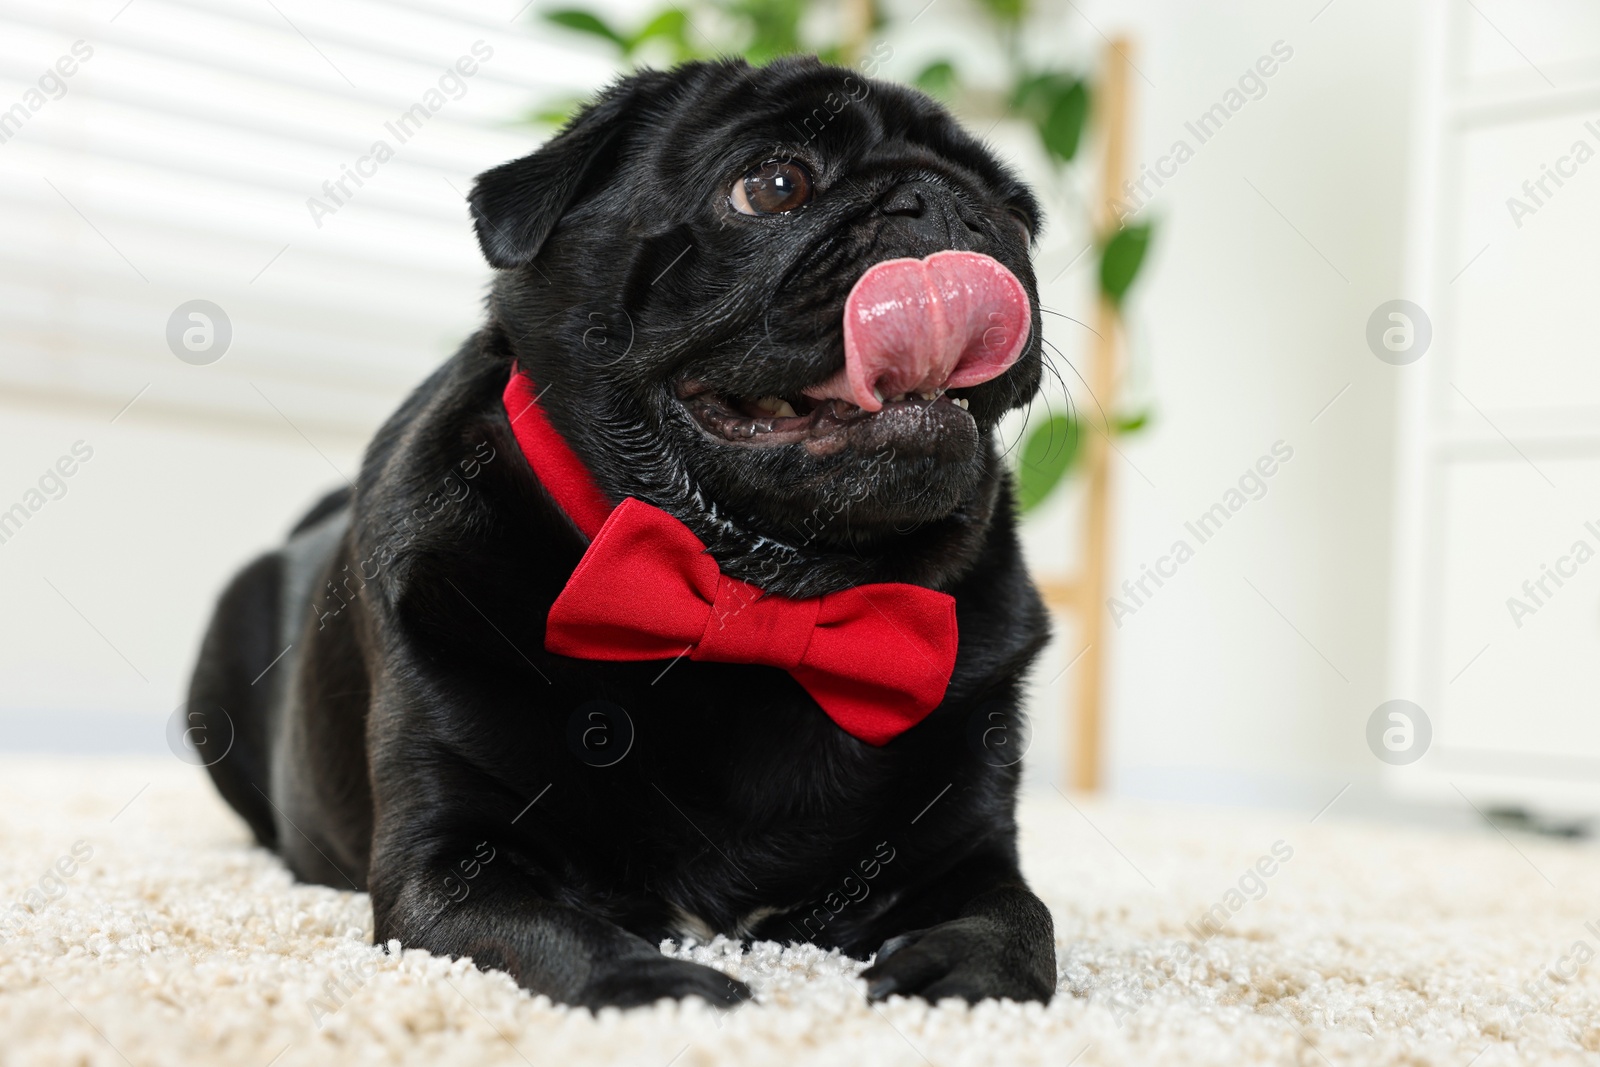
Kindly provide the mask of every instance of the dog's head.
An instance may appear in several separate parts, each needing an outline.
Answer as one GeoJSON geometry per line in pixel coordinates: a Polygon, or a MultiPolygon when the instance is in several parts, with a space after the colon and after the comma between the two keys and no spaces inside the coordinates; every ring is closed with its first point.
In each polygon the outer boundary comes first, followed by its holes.
{"type": "Polygon", "coordinates": [[[940,106],[919,92],[802,57],[755,69],[737,61],[694,64],[619,80],[536,153],[481,174],[469,199],[480,244],[498,273],[490,314],[511,352],[543,390],[541,404],[606,490],[647,500],[675,514],[701,536],[729,573],[791,595],[885,577],[938,585],[963,569],[988,528],[1002,474],[991,438],[1001,417],[1033,396],[1041,375],[1040,315],[1028,248],[1040,215],[1030,191],[940,106]]]}

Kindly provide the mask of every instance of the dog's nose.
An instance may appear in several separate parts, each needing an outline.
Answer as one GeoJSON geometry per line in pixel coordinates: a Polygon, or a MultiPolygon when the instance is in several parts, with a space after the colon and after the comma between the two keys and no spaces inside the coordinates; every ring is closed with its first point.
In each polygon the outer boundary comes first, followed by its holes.
{"type": "Polygon", "coordinates": [[[890,189],[879,202],[880,213],[887,217],[888,224],[915,243],[912,250],[921,253],[945,249],[969,250],[971,246],[967,239],[969,232],[953,195],[933,183],[923,180],[900,183],[890,189]]]}

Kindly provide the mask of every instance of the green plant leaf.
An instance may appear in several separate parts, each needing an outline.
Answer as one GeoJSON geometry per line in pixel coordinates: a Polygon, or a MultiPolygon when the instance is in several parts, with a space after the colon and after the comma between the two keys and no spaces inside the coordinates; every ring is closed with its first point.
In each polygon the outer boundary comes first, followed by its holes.
{"type": "Polygon", "coordinates": [[[1059,76],[1053,72],[1023,72],[1013,88],[1010,104],[1013,110],[1037,122],[1046,117],[1056,94],[1055,89],[1059,76]]]}
{"type": "Polygon", "coordinates": [[[1039,506],[1068,472],[1077,456],[1081,439],[1081,427],[1067,415],[1057,414],[1032,429],[1025,438],[1017,473],[1018,502],[1021,512],[1025,514],[1039,506]]]}
{"type": "Polygon", "coordinates": [[[941,59],[929,64],[913,79],[913,83],[920,89],[941,100],[948,100],[953,97],[958,78],[956,70],[952,62],[946,59],[941,59]]]}
{"type": "Polygon", "coordinates": [[[658,14],[624,42],[624,53],[629,56],[644,43],[657,39],[664,39],[673,44],[676,52],[683,52],[687,46],[685,36],[687,25],[687,18],[681,9],[674,7],[658,14]]]}
{"type": "Polygon", "coordinates": [[[591,12],[577,9],[565,9],[543,13],[543,17],[550,23],[578,32],[601,38],[610,42],[627,52],[630,47],[628,40],[598,16],[591,12]]]}
{"type": "Polygon", "coordinates": [[[779,56],[808,51],[801,38],[800,23],[808,5],[804,0],[723,0],[724,10],[735,17],[747,27],[748,38],[741,51],[753,65],[762,65],[779,56]]]}
{"type": "Polygon", "coordinates": [[[982,5],[994,18],[1003,23],[1019,23],[1027,12],[1027,0],[982,0],[982,5]]]}
{"type": "Polygon", "coordinates": [[[1055,159],[1064,163],[1076,155],[1088,116],[1090,99],[1088,83],[1063,72],[1045,71],[1021,74],[1013,88],[1010,101],[1012,109],[1035,125],[1046,151],[1055,159]]]}
{"type": "Polygon", "coordinates": [[[525,121],[537,125],[556,127],[562,127],[573,117],[584,102],[584,97],[561,97],[546,102],[540,107],[526,114],[525,121]]]}
{"type": "Polygon", "coordinates": [[[1127,226],[1114,233],[1102,250],[1100,268],[1100,287],[1106,297],[1119,306],[1140,271],[1151,237],[1153,227],[1149,224],[1127,226]]]}
{"type": "Polygon", "coordinates": [[[1057,159],[1063,162],[1070,161],[1076,154],[1087,115],[1089,99],[1086,85],[1082,80],[1077,80],[1057,91],[1039,127],[1041,138],[1047,150],[1057,159]]]}
{"type": "Polygon", "coordinates": [[[1145,428],[1150,422],[1152,418],[1152,412],[1147,409],[1136,413],[1118,415],[1114,420],[1112,426],[1114,433],[1121,434],[1135,433],[1145,428]]]}

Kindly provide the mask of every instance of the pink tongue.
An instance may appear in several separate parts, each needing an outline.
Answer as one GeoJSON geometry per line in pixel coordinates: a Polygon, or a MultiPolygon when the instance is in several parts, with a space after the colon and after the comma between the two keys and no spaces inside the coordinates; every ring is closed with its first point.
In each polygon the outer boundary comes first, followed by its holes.
{"type": "Polygon", "coordinates": [[[838,398],[852,402],[868,412],[882,409],[881,399],[975,385],[999,376],[1015,362],[1028,340],[1032,310],[1025,288],[1007,268],[990,256],[965,251],[941,251],[922,259],[902,258],[875,263],[857,282],[847,298],[844,317],[845,369],[827,381],[805,392],[814,399],[838,398]]]}

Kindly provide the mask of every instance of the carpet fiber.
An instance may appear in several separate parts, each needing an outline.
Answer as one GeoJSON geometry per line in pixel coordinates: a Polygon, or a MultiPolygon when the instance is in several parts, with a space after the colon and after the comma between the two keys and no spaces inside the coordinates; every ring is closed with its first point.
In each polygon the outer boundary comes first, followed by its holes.
{"type": "Polygon", "coordinates": [[[390,955],[368,944],[371,917],[365,895],[294,884],[273,857],[254,848],[200,771],[174,761],[10,759],[0,766],[0,1064],[238,1064],[254,1067],[365,1063],[586,1065],[871,1065],[1240,1063],[1497,1065],[1523,1062],[1600,1063],[1600,850],[1530,839],[1377,828],[1310,813],[1234,814],[1044,798],[1023,806],[1025,869],[1057,919],[1060,992],[1051,1006],[928,1004],[898,999],[869,1008],[856,963],[809,948],[717,943],[673,950],[748,981],[758,1001],[724,1016],[697,1001],[594,1016],[521,993],[507,977],[412,951],[390,955]]]}

